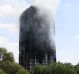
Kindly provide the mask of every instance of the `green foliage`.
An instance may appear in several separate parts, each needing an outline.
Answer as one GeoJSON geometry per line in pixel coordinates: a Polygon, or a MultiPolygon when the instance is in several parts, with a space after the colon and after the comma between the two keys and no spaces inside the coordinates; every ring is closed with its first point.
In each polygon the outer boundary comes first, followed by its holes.
{"type": "Polygon", "coordinates": [[[76,74],[79,74],[79,63],[75,66],[74,67],[74,68],[76,72],[76,74]]]}
{"type": "Polygon", "coordinates": [[[15,63],[13,55],[11,52],[7,52],[7,50],[3,48],[0,48],[0,74],[79,74],[79,64],[78,64],[75,66],[74,66],[70,63],[64,63],[64,64],[59,62],[55,63],[56,62],[53,62],[50,64],[46,66],[42,65],[37,65],[30,70],[30,72],[29,72],[20,65],[16,63],[15,63]]]}
{"type": "Polygon", "coordinates": [[[34,67],[31,71],[30,74],[76,74],[76,71],[75,71],[73,66],[71,65],[59,63],[53,63],[55,62],[51,63],[50,65],[44,66],[39,65],[34,67]]]}
{"type": "Polygon", "coordinates": [[[39,65],[35,66],[30,72],[32,74],[48,74],[51,73],[47,70],[48,68],[48,67],[39,65]]]}
{"type": "Polygon", "coordinates": [[[0,74],[5,74],[3,70],[1,68],[0,70],[0,74]]]}
{"type": "Polygon", "coordinates": [[[68,65],[60,63],[51,63],[50,66],[49,66],[52,74],[76,74],[75,70],[74,70],[73,66],[68,65]]]}
{"type": "Polygon", "coordinates": [[[30,73],[26,70],[20,70],[15,74],[28,74],[30,73]]]}
{"type": "Polygon", "coordinates": [[[26,70],[20,65],[16,63],[15,62],[13,56],[14,55],[10,52],[7,52],[7,50],[3,48],[0,48],[0,74],[28,74],[30,73],[26,70]]]}
{"type": "Polygon", "coordinates": [[[26,70],[18,64],[14,63],[16,62],[4,61],[6,62],[2,62],[0,65],[0,67],[3,71],[4,70],[5,73],[12,74],[16,74],[16,72],[18,72],[20,70],[26,70]]]}
{"type": "Polygon", "coordinates": [[[8,60],[13,62],[14,60],[13,54],[10,52],[6,52],[8,51],[4,48],[0,48],[0,63],[8,60]]]}

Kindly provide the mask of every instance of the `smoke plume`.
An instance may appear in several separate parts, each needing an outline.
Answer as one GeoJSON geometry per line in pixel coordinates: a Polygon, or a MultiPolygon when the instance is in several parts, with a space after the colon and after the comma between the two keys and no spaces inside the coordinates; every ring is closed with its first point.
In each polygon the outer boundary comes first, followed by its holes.
{"type": "Polygon", "coordinates": [[[37,7],[38,9],[38,11],[37,11],[39,18],[40,16],[43,17],[45,20],[46,18],[46,20],[49,24],[50,29],[49,32],[50,30],[49,34],[51,46],[56,43],[53,41],[55,41],[54,34],[55,29],[55,25],[54,21],[55,23],[54,19],[55,15],[60,3],[60,0],[33,0],[32,3],[32,5],[37,7]]]}
{"type": "Polygon", "coordinates": [[[39,8],[43,8],[49,10],[51,13],[52,11],[54,15],[55,14],[59,5],[60,1],[61,0],[33,0],[32,3],[33,5],[38,7],[39,8]]]}

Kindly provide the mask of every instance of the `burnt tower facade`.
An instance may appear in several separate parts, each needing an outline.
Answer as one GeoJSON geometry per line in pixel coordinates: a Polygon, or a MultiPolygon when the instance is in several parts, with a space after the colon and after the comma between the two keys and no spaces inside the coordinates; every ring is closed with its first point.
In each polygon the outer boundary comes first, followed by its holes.
{"type": "Polygon", "coordinates": [[[31,7],[24,11],[21,16],[20,19],[20,28],[19,43],[19,63],[27,69],[29,70],[31,67],[37,64],[44,64],[46,65],[53,61],[56,61],[56,50],[54,37],[55,35],[55,26],[54,22],[52,23],[50,23],[49,19],[48,21],[48,17],[46,12],[44,13],[39,13],[40,10],[36,7],[35,6],[31,6],[31,7]]]}

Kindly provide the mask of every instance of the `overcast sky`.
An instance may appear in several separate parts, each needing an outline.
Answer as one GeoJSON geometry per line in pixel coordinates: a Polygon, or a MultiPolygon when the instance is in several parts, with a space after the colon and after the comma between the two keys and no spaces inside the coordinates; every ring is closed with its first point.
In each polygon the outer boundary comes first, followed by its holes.
{"type": "MultiPolygon", "coordinates": [[[[56,14],[55,21],[56,34],[55,38],[56,42],[57,60],[57,61],[66,62],[71,62],[73,64],[77,64],[79,61],[79,0],[61,0],[60,3],[58,10],[56,14]]],[[[19,16],[24,10],[30,6],[31,2],[32,1],[26,0],[0,0],[0,47],[4,47],[8,49],[8,51],[10,51],[14,53],[14,55],[16,62],[18,61],[19,45],[19,24],[18,22],[19,16]]]]}

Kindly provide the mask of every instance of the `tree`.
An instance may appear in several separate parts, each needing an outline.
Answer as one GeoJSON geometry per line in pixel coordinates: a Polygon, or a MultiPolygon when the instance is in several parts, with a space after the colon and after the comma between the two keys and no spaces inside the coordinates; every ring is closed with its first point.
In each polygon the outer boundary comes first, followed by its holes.
{"type": "Polygon", "coordinates": [[[30,74],[50,74],[50,72],[47,66],[37,65],[30,71],[30,74]]]}
{"type": "Polygon", "coordinates": [[[0,74],[5,74],[3,70],[1,68],[0,70],[0,74]]]}
{"type": "Polygon", "coordinates": [[[28,74],[30,73],[26,70],[20,70],[15,74],[28,74]]]}
{"type": "Polygon", "coordinates": [[[73,66],[69,64],[65,64],[58,62],[59,63],[52,62],[51,64],[46,66],[40,65],[36,66],[32,69],[30,73],[33,74],[76,74],[76,71],[75,71],[73,66]]]}
{"type": "Polygon", "coordinates": [[[13,56],[14,55],[10,52],[6,52],[8,51],[4,48],[0,48],[0,73],[3,74],[28,74],[30,73],[26,70],[20,65],[16,63],[15,62],[13,56]]]}
{"type": "Polygon", "coordinates": [[[79,62],[78,64],[74,66],[74,68],[77,73],[78,74],[79,74],[79,62]]]}
{"type": "Polygon", "coordinates": [[[49,67],[51,72],[51,74],[76,74],[76,71],[74,70],[73,66],[67,64],[57,63],[51,63],[49,67]]]}
{"type": "Polygon", "coordinates": [[[8,51],[4,48],[0,48],[0,63],[8,60],[13,62],[14,60],[13,53],[10,52],[6,52],[8,51]]]}
{"type": "Polygon", "coordinates": [[[10,74],[19,74],[20,73],[21,74],[23,71],[23,74],[28,74],[28,73],[23,67],[18,64],[14,62],[11,62],[7,60],[7,61],[1,63],[0,66],[0,67],[5,73],[10,74]]]}

